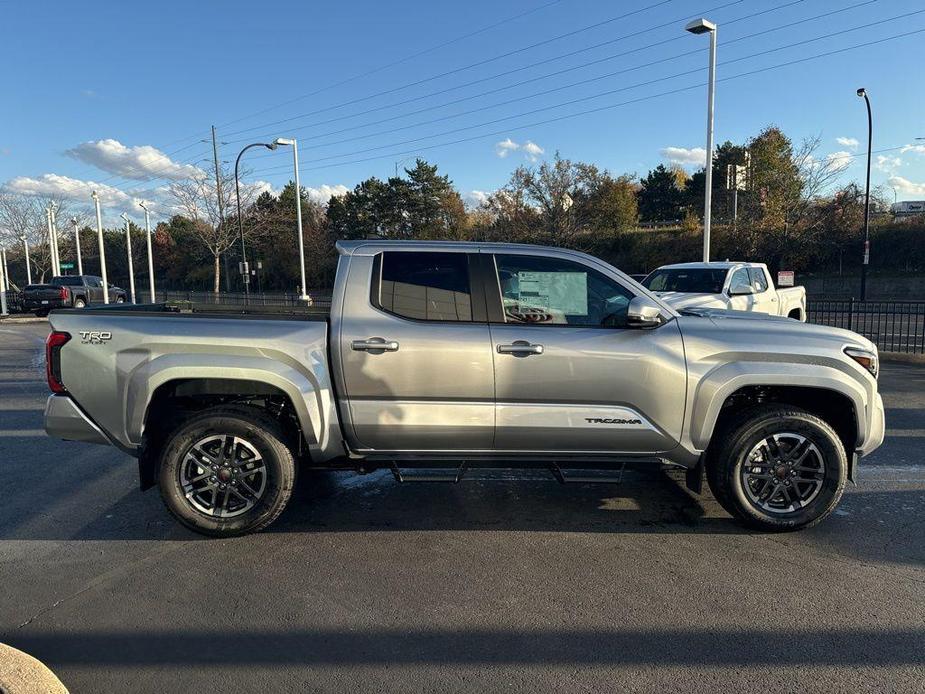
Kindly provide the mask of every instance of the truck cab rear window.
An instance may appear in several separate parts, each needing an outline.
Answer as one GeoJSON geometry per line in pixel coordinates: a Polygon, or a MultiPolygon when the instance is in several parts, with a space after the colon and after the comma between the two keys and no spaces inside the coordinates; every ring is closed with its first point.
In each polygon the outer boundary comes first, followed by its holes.
{"type": "Polygon", "coordinates": [[[381,257],[381,276],[378,307],[403,317],[419,320],[446,321],[463,321],[468,322],[472,320],[471,293],[467,255],[463,253],[417,252],[384,252],[381,257]]]}

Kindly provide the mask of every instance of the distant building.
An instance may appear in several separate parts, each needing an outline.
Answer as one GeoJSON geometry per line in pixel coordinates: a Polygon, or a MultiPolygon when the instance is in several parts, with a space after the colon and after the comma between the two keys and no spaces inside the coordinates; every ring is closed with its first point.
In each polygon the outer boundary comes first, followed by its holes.
{"type": "Polygon", "coordinates": [[[896,217],[905,217],[925,214],[925,201],[904,201],[900,202],[897,202],[891,205],[891,213],[896,217]]]}

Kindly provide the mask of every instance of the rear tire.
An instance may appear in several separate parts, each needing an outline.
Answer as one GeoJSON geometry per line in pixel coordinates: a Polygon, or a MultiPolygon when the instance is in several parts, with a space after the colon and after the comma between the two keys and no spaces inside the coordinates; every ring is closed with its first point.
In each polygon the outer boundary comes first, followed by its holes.
{"type": "Polygon", "coordinates": [[[716,499],[725,510],[748,526],[765,531],[791,531],[814,526],[830,514],[841,499],[847,479],[848,462],[844,447],[837,434],[827,422],[800,408],[776,405],[764,405],[747,410],[717,434],[718,438],[711,447],[707,461],[707,481],[716,499]]]}
{"type": "Polygon", "coordinates": [[[295,456],[279,423],[255,408],[238,408],[220,407],[204,411],[179,426],[167,439],[160,455],[158,478],[162,499],[169,510],[183,525],[198,533],[215,537],[228,537],[258,531],[270,525],[282,512],[288,502],[295,484],[296,468],[295,456]]]}
{"type": "Polygon", "coordinates": [[[38,310],[34,311],[34,315],[37,317],[42,318],[47,317],[49,313],[49,309],[40,309],[42,310],[38,310]]]}

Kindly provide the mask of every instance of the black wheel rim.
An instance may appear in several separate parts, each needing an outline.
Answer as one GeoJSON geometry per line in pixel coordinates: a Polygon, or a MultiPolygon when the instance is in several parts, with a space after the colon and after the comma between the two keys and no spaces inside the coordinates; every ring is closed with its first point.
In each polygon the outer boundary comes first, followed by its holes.
{"type": "Polygon", "coordinates": [[[821,491],[826,475],[824,458],[816,444],[805,436],[794,432],[782,432],[765,437],[752,447],[742,464],[740,474],[743,490],[750,503],[763,512],[780,515],[798,511],[813,501],[821,491]]]}
{"type": "Polygon", "coordinates": [[[187,502],[198,512],[214,518],[230,518],[244,514],[256,505],[264,495],[267,485],[267,469],[264,459],[253,443],[239,436],[227,434],[218,434],[201,438],[189,447],[184,454],[179,471],[179,480],[183,495],[187,502]]]}

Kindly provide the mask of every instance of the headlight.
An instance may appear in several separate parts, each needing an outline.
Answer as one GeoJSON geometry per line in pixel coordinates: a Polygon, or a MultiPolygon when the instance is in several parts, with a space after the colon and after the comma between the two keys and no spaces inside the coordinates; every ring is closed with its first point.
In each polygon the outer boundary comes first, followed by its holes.
{"type": "Polygon", "coordinates": [[[845,354],[851,358],[871,373],[874,378],[878,378],[879,367],[878,354],[874,352],[864,349],[856,347],[846,347],[844,350],[845,354]]]}

